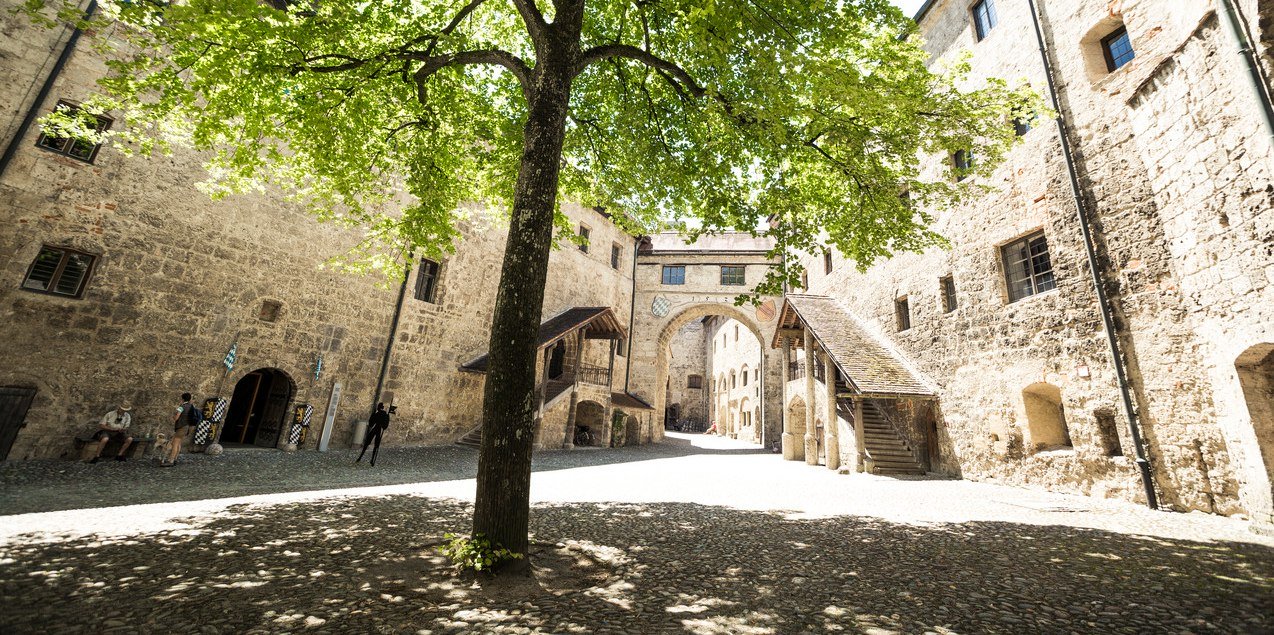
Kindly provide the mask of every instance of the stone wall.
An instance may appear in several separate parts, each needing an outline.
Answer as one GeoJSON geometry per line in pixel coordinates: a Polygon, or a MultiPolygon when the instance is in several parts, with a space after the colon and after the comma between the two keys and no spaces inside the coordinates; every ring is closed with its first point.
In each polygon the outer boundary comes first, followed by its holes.
{"type": "MultiPolygon", "coordinates": [[[[1226,44],[1206,3],[1063,1],[1041,2],[1061,98],[1072,132],[1082,195],[1094,218],[1098,262],[1111,303],[1161,501],[1178,509],[1259,513],[1270,490],[1235,375],[1234,358],[1248,347],[1270,340],[1270,149],[1234,60],[1220,51],[1226,44]],[[1128,27],[1137,58],[1114,72],[1106,72],[1099,40],[1122,22],[1128,27]]],[[[822,263],[809,258],[811,292],[838,296],[887,335],[941,388],[940,461],[963,476],[1144,501],[1121,401],[1056,128],[1041,120],[985,184],[994,189],[955,209],[937,211],[937,227],[952,243],[951,249],[899,256],[859,274],[837,256],[831,275],[823,275],[822,263]],[[1009,302],[1001,246],[1039,230],[1045,235],[1057,289],[1009,302]],[[1071,441],[1069,448],[1034,442],[1040,412],[1027,412],[1033,394],[1058,394],[1057,410],[1071,441]],[[947,312],[938,278],[954,278],[956,307],[947,312]],[[911,328],[899,329],[895,306],[906,297],[911,328]]],[[[1044,92],[1043,64],[1034,53],[1034,34],[1026,3],[998,3],[1000,22],[984,40],[975,43],[964,4],[939,1],[920,25],[936,62],[971,49],[974,75],[1024,78],[1044,92]]],[[[933,157],[924,168],[934,176],[946,169],[948,157],[933,157]]]]}
{"type": "MultiPolygon", "coordinates": [[[[761,343],[748,327],[735,319],[714,318],[709,334],[713,374],[713,419],[720,434],[756,443],[761,443],[761,384],[757,373],[761,366],[762,356],[761,343]]],[[[780,356],[775,350],[770,352],[776,358],[780,356]]]]}
{"type": "Polygon", "coordinates": [[[688,323],[680,329],[670,344],[670,360],[666,404],[677,407],[677,417],[692,429],[704,430],[709,416],[708,399],[711,380],[707,369],[709,362],[707,350],[711,342],[703,320],[696,320],[688,323]],[[691,376],[697,377],[698,387],[691,386],[691,376]]]}

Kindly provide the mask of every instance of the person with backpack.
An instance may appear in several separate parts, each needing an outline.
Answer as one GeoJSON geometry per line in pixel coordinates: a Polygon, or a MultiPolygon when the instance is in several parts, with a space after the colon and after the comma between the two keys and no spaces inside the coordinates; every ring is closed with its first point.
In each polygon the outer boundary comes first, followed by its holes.
{"type": "Polygon", "coordinates": [[[181,395],[182,402],[177,408],[174,418],[174,434],[170,443],[168,455],[165,461],[161,459],[160,466],[165,467],[173,466],[181,450],[182,443],[186,436],[202,422],[203,418],[202,410],[191,403],[192,396],[189,392],[181,395]]]}

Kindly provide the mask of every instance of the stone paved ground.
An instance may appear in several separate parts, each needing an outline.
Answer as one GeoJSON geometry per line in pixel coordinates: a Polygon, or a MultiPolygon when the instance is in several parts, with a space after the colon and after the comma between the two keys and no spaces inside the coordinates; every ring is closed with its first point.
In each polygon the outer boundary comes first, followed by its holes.
{"type": "Polygon", "coordinates": [[[376,468],[352,467],[346,454],[237,453],[220,459],[199,457],[169,471],[138,464],[23,463],[3,466],[0,535],[0,632],[393,633],[802,633],[806,632],[1067,633],[1258,633],[1274,631],[1274,540],[1249,533],[1241,521],[1198,514],[1168,514],[1117,503],[970,482],[847,476],[788,462],[743,444],[699,437],[679,437],[655,447],[542,453],[533,482],[534,577],[475,583],[449,576],[431,546],[447,531],[464,531],[470,509],[474,453],[461,448],[393,449],[376,468]],[[101,508],[120,501],[173,501],[101,508]],[[65,511],[27,513],[44,505],[65,511]]]}

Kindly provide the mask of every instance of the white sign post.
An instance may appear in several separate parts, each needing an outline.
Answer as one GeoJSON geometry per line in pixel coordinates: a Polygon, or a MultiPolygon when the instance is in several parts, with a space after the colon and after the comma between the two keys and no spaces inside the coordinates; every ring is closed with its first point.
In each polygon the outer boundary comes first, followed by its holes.
{"type": "Polygon", "coordinates": [[[342,384],[336,381],[333,386],[326,413],[325,420],[318,447],[319,452],[325,452],[327,451],[334,424],[334,422],[342,391],[342,384]]]}

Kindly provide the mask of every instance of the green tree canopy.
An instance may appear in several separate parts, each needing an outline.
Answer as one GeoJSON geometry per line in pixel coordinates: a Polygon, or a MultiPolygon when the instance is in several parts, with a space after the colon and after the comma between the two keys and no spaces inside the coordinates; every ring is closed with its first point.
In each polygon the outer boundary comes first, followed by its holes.
{"type": "MultiPolygon", "coordinates": [[[[474,529],[518,553],[526,549],[536,356],[535,342],[554,224],[569,231],[556,207],[563,198],[610,208],[618,219],[644,230],[695,218],[695,231],[742,230],[769,232],[784,258],[830,244],[863,267],[891,253],[941,244],[926,212],[960,200],[970,186],[956,183],[950,169],[922,171],[922,158],[966,149],[979,158],[976,170],[989,172],[1014,139],[1010,118],[1039,110],[1036,96],[998,80],[972,81],[962,63],[933,74],[914,34],[915,25],[883,0],[313,0],[104,0],[100,38],[114,58],[100,94],[84,108],[115,111],[127,124],[114,133],[125,146],[149,153],[180,141],[209,154],[209,190],[217,194],[276,186],[323,218],[365,226],[370,240],[363,255],[374,264],[419,251],[451,250],[461,203],[472,201],[510,212],[510,230],[492,327],[474,529]]],[[[795,282],[799,267],[776,268],[758,290],[776,293],[784,271],[795,282]]],[[[50,118],[49,124],[76,128],[70,116],[50,118]]],[[[28,0],[35,16],[46,0],[28,0]]]]}

